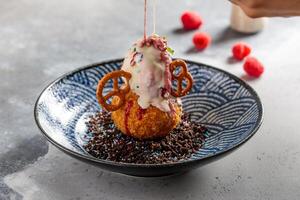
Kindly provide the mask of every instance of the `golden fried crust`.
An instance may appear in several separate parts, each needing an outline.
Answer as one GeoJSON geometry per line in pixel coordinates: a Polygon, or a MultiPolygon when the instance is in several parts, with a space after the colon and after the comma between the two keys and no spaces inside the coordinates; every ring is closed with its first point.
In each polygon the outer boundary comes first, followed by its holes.
{"type": "MultiPolygon", "coordinates": [[[[169,113],[164,112],[153,106],[151,106],[145,110],[141,109],[137,102],[138,97],[135,93],[131,92],[126,95],[126,103],[119,110],[112,112],[112,118],[114,122],[118,129],[125,134],[139,139],[151,139],[156,138],[163,137],[169,134],[171,130],[177,126],[180,123],[182,111],[181,107],[173,103],[174,111],[169,113]],[[131,104],[133,106],[128,106],[131,104]]],[[[114,98],[112,103],[116,103],[119,99],[114,98]]]]}

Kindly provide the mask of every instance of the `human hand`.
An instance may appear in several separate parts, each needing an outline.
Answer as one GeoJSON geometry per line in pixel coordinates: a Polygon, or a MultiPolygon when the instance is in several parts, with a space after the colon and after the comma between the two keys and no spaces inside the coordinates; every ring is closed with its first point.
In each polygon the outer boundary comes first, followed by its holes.
{"type": "Polygon", "coordinates": [[[248,16],[254,18],[261,17],[265,17],[284,16],[284,17],[291,16],[300,16],[300,0],[229,0],[233,3],[239,6],[248,16]]]}

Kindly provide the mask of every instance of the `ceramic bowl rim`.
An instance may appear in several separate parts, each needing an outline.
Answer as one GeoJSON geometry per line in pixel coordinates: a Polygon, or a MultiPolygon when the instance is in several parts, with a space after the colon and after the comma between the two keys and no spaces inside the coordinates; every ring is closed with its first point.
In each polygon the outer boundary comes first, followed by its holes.
{"type": "Polygon", "coordinates": [[[259,112],[258,119],[253,130],[242,140],[229,149],[225,149],[214,154],[210,155],[200,158],[196,158],[192,160],[188,160],[180,161],[172,163],[154,164],[143,164],[127,163],[117,162],[100,159],[94,157],[81,154],[70,149],[60,144],[50,137],[47,133],[43,128],[39,120],[38,111],[37,107],[40,99],[46,90],[47,90],[64,78],[80,71],[85,70],[101,65],[103,65],[114,62],[121,62],[125,59],[120,58],[118,59],[113,59],[101,62],[91,64],[83,66],[69,72],[65,73],[53,81],[48,84],[42,91],[39,95],[35,103],[34,110],[34,118],[37,126],[48,141],[59,149],[73,156],[90,161],[94,163],[109,165],[120,167],[136,167],[140,168],[159,167],[169,167],[201,161],[207,160],[213,157],[218,157],[226,153],[228,153],[238,148],[252,137],[259,129],[261,125],[263,120],[264,110],[260,98],[255,90],[249,85],[247,83],[236,76],[226,71],[200,62],[192,61],[186,59],[182,59],[189,63],[199,65],[218,71],[225,74],[236,81],[247,89],[253,96],[257,103],[259,112]]]}

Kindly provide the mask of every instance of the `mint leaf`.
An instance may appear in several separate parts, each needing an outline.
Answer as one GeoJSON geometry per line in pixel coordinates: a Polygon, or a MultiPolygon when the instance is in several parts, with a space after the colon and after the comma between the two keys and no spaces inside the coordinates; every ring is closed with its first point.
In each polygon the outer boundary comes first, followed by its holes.
{"type": "Polygon", "coordinates": [[[168,47],[167,46],[167,51],[172,55],[174,55],[174,51],[175,52],[172,48],[168,47]]]}

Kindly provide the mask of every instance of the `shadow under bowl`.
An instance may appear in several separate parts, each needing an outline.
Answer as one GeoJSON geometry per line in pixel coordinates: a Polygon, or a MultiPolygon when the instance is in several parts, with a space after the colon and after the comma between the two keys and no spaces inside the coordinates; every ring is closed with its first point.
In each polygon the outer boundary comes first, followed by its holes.
{"type": "MultiPolygon", "coordinates": [[[[109,72],[120,69],[123,59],[118,59],[110,61],[98,63],[83,67],[64,75],[53,82],[44,89],[37,100],[34,110],[35,119],[38,127],[46,138],[55,146],[72,157],[110,171],[136,176],[162,176],[185,172],[219,159],[227,155],[235,150],[256,133],[262,123],[263,109],[261,102],[257,94],[248,84],[231,74],[217,68],[200,63],[186,60],[189,69],[194,79],[194,84],[190,94],[182,98],[183,108],[185,112],[191,114],[191,119],[196,123],[200,123],[209,129],[203,146],[191,157],[183,161],[166,164],[134,164],[115,162],[96,158],[87,153],[83,146],[87,143],[92,136],[87,133],[86,122],[89,116],[93,115],[101,110],[96,100],[95,93],[98,82],[103,76],[109,72]]],[[[107,85],[105,89],[109,91],[113,85],[107,85]]]]}

